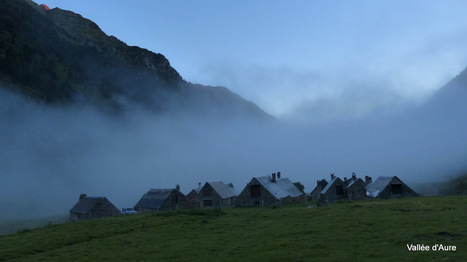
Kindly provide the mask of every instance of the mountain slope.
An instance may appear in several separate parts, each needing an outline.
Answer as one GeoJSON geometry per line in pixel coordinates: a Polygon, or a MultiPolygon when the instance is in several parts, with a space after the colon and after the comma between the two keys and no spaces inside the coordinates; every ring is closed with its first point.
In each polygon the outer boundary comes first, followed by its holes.
{"type": "Polygon", "coordinates": [[[30,0],[13,0],[2,3],[0,10],[0,84],[34,99],[53,104],[67,104],[77,102],[83,102],[114,109],[121,109],[138,105],[157,112],[178,109],[203,112],[218,111],[229,114],[239,113],[257,117],[267,118],[271,117],[255,105],[224,88],[195,85],[185,81],[162,54],[154,53],[139,47],[129,46],[112,36],[108,36],[93,22],[75,13],[57,8],[46,10],[30,0]],[[200,106],[200,98],[204,104],[200,106]]]}
{"type": "Polygon", "coordinates": [[[453,141],[458,140],[457,144],[462,144],[465,139],[465,130],[467,130],[467,121],[465,121],[465,117],[467,114],[467,105],[466,101],[467,97],[467,68],[458,75],[442,87],[427,101],[421,107],[417,108],[413,114],[407,114],[410,116],[408,120],[424,128],[423,133],[434,133],[433,138],[436,140],[449,140],[453,141]]]}
{"type": "Polygon", "coordinates": [[[467,67],[458,75],[450,81],[444,86],[428,101],[426,106],[428,110],[433,111],[431,112],[437,111],[440,113],[459,116],[459,117],[464,116],[467,111],[467,67]]]}

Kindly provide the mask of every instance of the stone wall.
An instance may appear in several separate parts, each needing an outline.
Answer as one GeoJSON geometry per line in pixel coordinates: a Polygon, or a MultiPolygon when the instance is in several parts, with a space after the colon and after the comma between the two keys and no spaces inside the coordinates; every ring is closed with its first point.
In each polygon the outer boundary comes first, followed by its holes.
{"type": "Polygon", "coordinates": [[[242,207],[263,206],[275,206],[280,205],[280,202],[261,185],[254,177],[247,185],[238,197],[236,202],[236,206],[242,207]],[[259,186],[260,190],[260,194],[256,197],[251,195],[251,190],[252,186],[259,186]]]}
{"type": "Polygon", "coordinates": [[[330,187],[325,193],[326,197],[327,195],[328,202],[335,202],[342,199],[347,199],[347,187],[345,183],[342,180],[338,178],[330,187]],[[339,188],[339,186],[342,190],[341,193],[339,188]]]}
{"type": "Polygon", "coordinates": [[[347,195],[349,200],[362,200],[367,198],[366,195],[366,186],[362,179],[360,179],[356,181],[347,189],[347,195]]]}
{"type": "Polygon", "coordinates": [[[388,199],[395,198],[412,197],[416,197],[420,195],[411,189],[406,185],[404,183],[400,182],[393,181],[386,186],[378,196],[378,198],[388,199]],[[394,190],[392,187],[392,185],[396,186],[400,186],[400,195],[399,192],[393,192],[394,190]]]}

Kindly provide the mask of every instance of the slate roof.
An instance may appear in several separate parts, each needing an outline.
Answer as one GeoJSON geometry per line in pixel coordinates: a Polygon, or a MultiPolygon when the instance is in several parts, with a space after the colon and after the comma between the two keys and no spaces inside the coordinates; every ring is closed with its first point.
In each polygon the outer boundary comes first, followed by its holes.
{"type": "Polygon", "coordinates": [[[348,179],[347,181],[344,181],[344,182],[347,185],[348,188],[350,188],[357,180],[351,180],[350,182],[348,179]],[[347,182],[348,180],[349,182],[347,182]],[[347,183],[346,183],[347,182],[347,183]]]}
{"type": "Polygon", "coordinates": [[[94,197],[88,196],[90,197],[85,197],[80,199],[73,207],[70,211],[72,213],[85,214],[87,213],[100,202],[111,202],[105,197],[94,197]]]}
{"type": "Polygon", "coordinates": [[[235,196],[239,195],[238,194],[234,188],[220,181],[215,181],[217,182],[207,182],[213,189],[216,193],[217,192],[222,199],[226,199],[235,196]]]}
{"type": "Polygon", "coordinates": [[[366,188],[367,192],[367,196],[372,197],[377,197],[382,190],[395,178],[395,176],[385,177],[380,176],[377,180],[370,184],[368,184],[366,188]]]}
{"type": "MultiPolygon", "coordinates": [[[[353,179],[347,184],[347,188],[349,188],[358,181],[360,180],[362,184],[363,183],[364,185],[364,181],[360,178],[356,178],[358,179],[353,179]]],[[[348,179],[347,181],[349,181],[348,179]]]]}
{"type": "Polygon", "coordinates": [[[312,191],[311,194],[319,193],[323,190],[322,189],[328,185],[328,182],[324,179],[318,181],[316,186],[315,187],[312,191]],[[324,187],[323,186],[324,184],[324,187]]]}
{"type": "Polygon", "coordinates": [[[284,198],[289,196],[293,197],[297,197],[302,195],[303,193],[287,178],[276,179],[276,182],[273,182],[271,176],[263,176],[261,177],[255,177],[262,185],[265,188],[274,196],[278,199],[284,198]]]}
{"type": "Polygon", "coordinates": [[[139,201],[135,206],[136,207],[146,209],[159,209],[163,204],[170,194],[174,189],[150,189],[139,201]]]}
{"type": "Polygon", "coordinates": [[[329,189],[337,180],[338,178],[340,181],[340,177],[339,179],[337,176],[332,179],[331,180],[326,186],[320,193],[321,194],[326,194],[326,193],[329,189]]]}

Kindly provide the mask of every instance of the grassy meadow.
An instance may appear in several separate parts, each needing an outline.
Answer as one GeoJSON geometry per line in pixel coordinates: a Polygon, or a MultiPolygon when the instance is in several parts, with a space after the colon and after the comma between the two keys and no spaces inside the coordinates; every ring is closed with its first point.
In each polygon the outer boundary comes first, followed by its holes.
{"type": "Polygon", "coordinates": [[[0,236],[0,261],[463,261],[467,256],[467,196],[446,196],[442,197],[422,197],[405,199],[383,200],[348,201],[336,203],[324,208],[308,208],[304,206],[295,206],[276,208],[243,208],[188,210],[150,214],[142,214],[47,226],[39,229],[22,231],[15,234],[0,236]],[[408,251],[407,244],[422,244],[431,246],[435,244],[456,245],[457,251],[408,251]]]}

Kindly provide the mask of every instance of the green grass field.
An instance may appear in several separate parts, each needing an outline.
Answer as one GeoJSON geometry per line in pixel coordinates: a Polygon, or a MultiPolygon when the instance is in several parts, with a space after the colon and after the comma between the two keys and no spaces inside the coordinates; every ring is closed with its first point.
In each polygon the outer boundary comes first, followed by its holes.
{"type": "Polygon", "coordinates": [[[117,217],[49,226],[12,235],[0,236],[0,261],[464,261],[467,257],[467,196],[446,196],[388,200],[371,200],[335,203],[325,208],[308,208],[301,206],[274,208],[244,208],[193,210],[117,217]],[[437,244],[456,246],[457,251],[408,251],[407,244],[424,244],[430,246],[437,244]]]}

